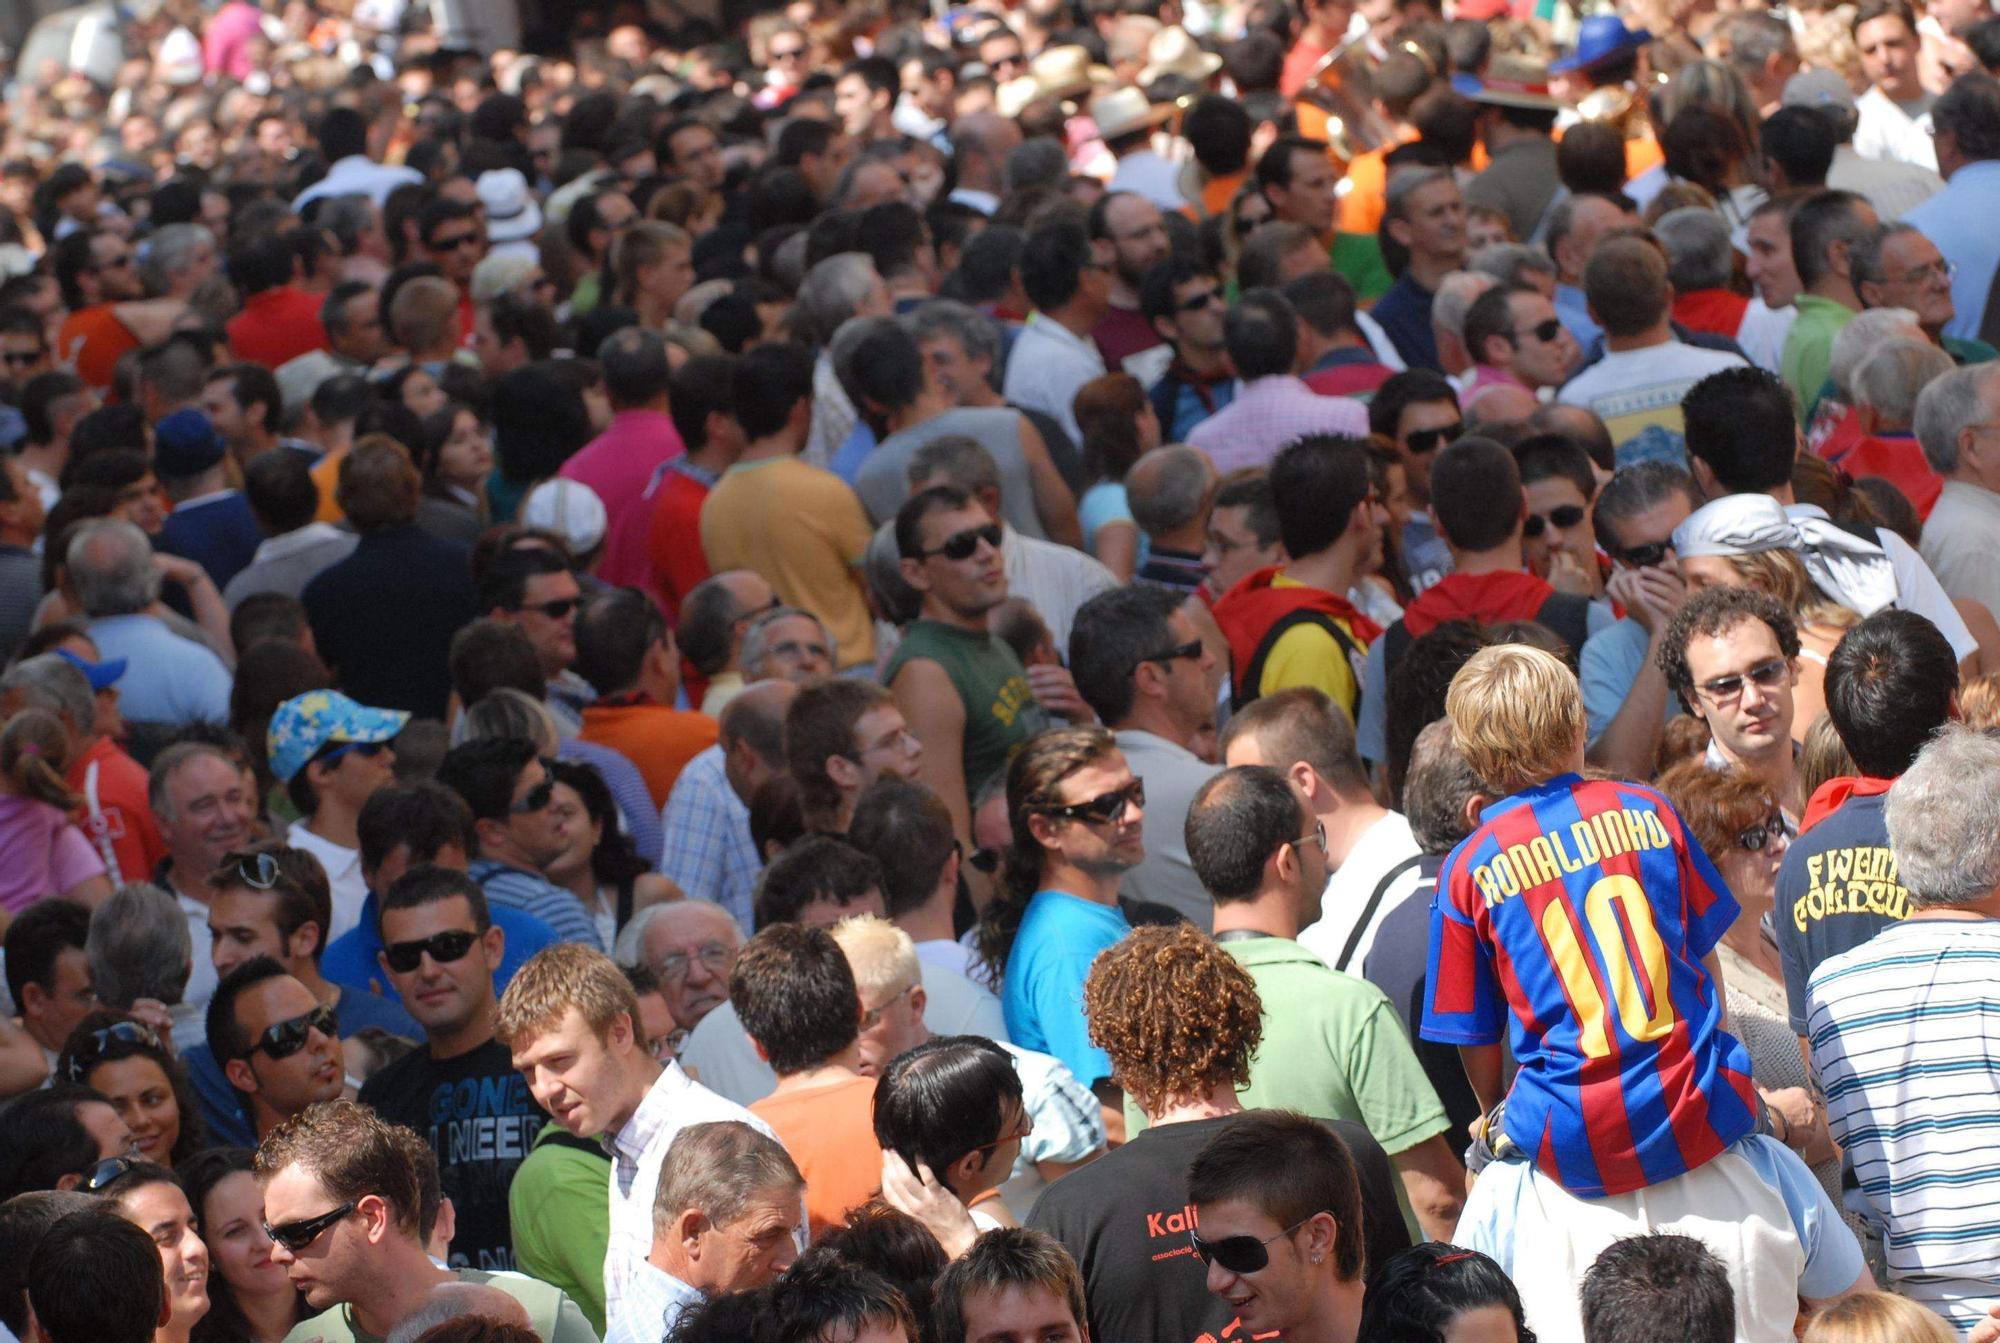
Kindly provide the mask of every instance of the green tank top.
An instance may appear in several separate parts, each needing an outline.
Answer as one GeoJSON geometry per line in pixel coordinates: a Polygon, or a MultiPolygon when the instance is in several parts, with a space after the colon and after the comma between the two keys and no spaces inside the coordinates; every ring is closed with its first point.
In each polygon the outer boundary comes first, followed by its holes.
{"type": "Polygon", "coordinates": [[[903,666],[914,658],[934,661],[947,673],[965,708],[966,720],[963,747],[963,766],[969,800],[996,773],[1005,767],[1012,750],[1049,725],[1048,716],[1031,693],[1022,663],[1007,644],[987,632],[965,630],[936,621],[920,620],[911,625],[885,669],[884,683],[892,683],[903,666]]]}

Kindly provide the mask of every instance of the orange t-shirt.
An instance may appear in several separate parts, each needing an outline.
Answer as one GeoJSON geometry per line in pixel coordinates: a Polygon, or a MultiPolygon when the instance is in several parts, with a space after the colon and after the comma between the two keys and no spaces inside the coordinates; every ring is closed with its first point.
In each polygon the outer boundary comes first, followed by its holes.
{"type": "Polygon", "coordinates": [[[314,521],[338,524],[345,516],[336,498],[339,467],[348,450],[343,448],[328,453],[309,470],[319,495],[319,506],[314,521]]]}
{"type": "Polygon", "coordinates": [[[601,701],[584,707],[580,739],[613,749],[632,761],[642,776],[656,806],[664,807],[676,779],[690,759],[717,742],[719,731],[716,721],[702,714],[652,703],[605,703],[601,701]]]}
{"type": "Polygon", "coordinates": [[[872,1113],[875,1079],[856,1075],[817,1085],[792,1094],[767,1096],[748,1107],[771,1127],[806,1180],[806,1207],[813,1240],[844,1223],[847,1214],[880,1192],[882,1153],[873,1134],[872,1113]]]}
{"type": "Polygon", "coordinates": [[[72,312],[59,330],[57,341],[58,358],[74,367],[77,375],[93,388],[101,390],[111,385],[117,362],[123,355],[139,346],[139,339],[115,316],[115,304],[101,304],[72,312]]]}

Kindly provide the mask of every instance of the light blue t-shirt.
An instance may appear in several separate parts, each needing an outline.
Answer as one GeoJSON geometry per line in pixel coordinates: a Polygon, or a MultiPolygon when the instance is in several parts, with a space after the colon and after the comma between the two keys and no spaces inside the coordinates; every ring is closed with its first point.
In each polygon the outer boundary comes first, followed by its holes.
{"type": "Polygon", "coordinates": [[[1009,1037],[1020,1047],[1058,1057],[1085,1086],[1112,1075],[1109,1056],[1090,1041],[1083,1004],[1083,988],[1096,954],[1121,940],[1131,929],[1121,910],[1056,890],[1042,890],[1031,899],[1007,959],[1002,992],[1002,1008],[1009,1037]]]}
{"type": "Polygon", "coordinates": [[[135,614],[99,618],[90,622],[87,631],[105,661],[125,659],[129,670],[119,683],[120,706],[125,719],[184,726],[195,721],[227,723],[230,718],[231,673],[218,656],[206,646],[177,635],[155,616],[135,614]]]}
{"type": "Polygon", "coordinates": [[[1137,533],[1138,544],[1135,572],[1147,562],[1150,550],[1149,539],[1137,526],[1129,507],[1127,492],[1124,483],[1101,480],[1086,490],[1078,502],[1079,521],[1086,549],[1095,558],[1098,554],[1096,539],[1099,528],[1113,522],[1132,523],[1137,533]]]}
{"type": "MultiPolygon", "coordinates": [[[[1579,675],[1588,724],[1588,740],[1593,746],[1620,710],[1645,662],[1650,639],[1643,627],[1628,617],[1591,636],[1579,654],[1579,675]]],[[[1669,694],[1664,719],[1671,719],[1677,710],[1677,701],[1669,694]]]]}

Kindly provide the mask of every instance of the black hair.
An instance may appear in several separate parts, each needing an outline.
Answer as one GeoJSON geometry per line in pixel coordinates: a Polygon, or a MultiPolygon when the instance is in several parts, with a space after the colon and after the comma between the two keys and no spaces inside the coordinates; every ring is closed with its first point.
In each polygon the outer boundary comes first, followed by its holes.
{"type": "Polygon", "coordinates": [[[261,529],[271,536],[282,535],[302,528],[314,520],[319,506],[319,493],[310,471],[311,464],[304,454],[284,449],[261,454],[244,468],[244,493],[261,529]]]}
{"type": "Polygon", "coordinates": [[[0,1109],[0,1205],[19,1194],[35,1190],[54,1190],[63,1177],[79,1174],[100,1158],[100,1144],[76,1115],[83,1104],[99,1104],[112,1109],[110,1100],[94,1089],[59,1079],[46,1087],[20,1095],[0,1109]]]}
{"type": "Polygon", "coordinates": [[[813,1259],[797,1264],[768,1289],[759,1321],[761,1343],[816,1343],[817,1339],[854,1338],[871,1324],[886,1324],[913,1343],[920,1335],[910,1303],[885,1279],[876,1273],[830,1259],[813,1259]]]}
{"type": "Polygon", "coordinates": [[[1701,1241],[1686,1235],[1656,1232],[1625,1237],[1604,1250],[1583,1276],[1580,1293],[1582,1329],[1586,1343],[1632,1343],[1669,1338],[1688,1343],[1727,1343],[1735,1337],[1735,1299],[1725,1266],[1701,1241]]]}
{"type": "Polygon", "coordinates": [[[875,205],[862,212],[860,223],[862,250],[870,256],[877,271],[885,280],[913,266],[919,251],[928,238],[924,217],[915,207],[904,201],[892,201],[875,205]]]}
{"type": "Polygon", "coordinates": [[[1281,536],[1289,556],[1300,558],[1324,552],[1345,534],[1354,511],[1367,497],[1371,486],[1366,442],[1361,439],[1316,433],[1296,440],[1280,451],[1270,464],[1269,478],[1281,536]]]}
{"type": "Polygon", "coordinates": [[[821,834],[800,839],[764,869],[753,900],[754,927],[759,930],[776,925],[793,923],[808,905],[827,899],[843,906],[882,886],[882,870],[876,860],[839,839],[821,834]]]}
{"type": "Polygon", "coordinates": [[[27,1296],[42,1336],[52,1343],[149,1343],[158,1328],[166,1291],[160,1254],[147,1233],[107,1206],[76,1212],[53,1225],[35,1246],[27,1266],[27,1296]]]}
{"type": "Polygon", "coordinates": [[[206,1039],[218,1062],[240,1058],[248,1053],[252,1044],[236,1015],[235,1004],[242,993],[260,983],[289,974],[278,960],[259,954],[234,967],[222,977],[207,1007],[206,1016],[206,1039]]]}
{"type": "Polygon", "coordinates": [[[620,827],[620,813],[609,788],[596,766],[578,762],[555,760],[550,763],[550,772],[557,782],[568,786],[578,793],[590,821],[600,828],[602,835],[591,851],[590,863],[593,879],[601,886],[621,888],[636,881],[637,877],[653,870],[653,865],[640,856],[635,841],[620,827]]]}
{"type": "Polygon", "coordinates": [[[1215,269],[1184,256],[1171,255],[1147,269],[1139,284],[1140,313],[1150,321],[1170,320],[1179,316],[1175,290],[1181,285],[1200,278],[1215,279],[1215,269]]]}
{"type": "Polygon", "coordinates": [[[923,559],[922,524],[932,513],[975,507],[973,496],[953,485],[936,485],[916,492],[899,507],[895,516],[893,532],[899,558],[917,560],[923,559]]]}
{"type": "Polygon", "coordinates": [[[1400,1252],[1375,1269],[1370,1278],[1363,1306],[1360,1336],[1374,1343],[1443,1343],[1452,1322],[1465,1313],[1490,1307],[1501,1307],[1512,1316],[1517,1343],[1536,1343],[1536,1336],[1527,1325],[1519,1292],[1495,1260],[1482,1253],[1439,1242],[1427,1242],[1400,1252]]]}
{"type": "Polygon", "coordinates": [[[506,820],[510,813],[514,788],[524,770],[539,757],[538,745],[524,738],[482,738],[460,744],[449,750],[438,768],[437,781],[461,796],[477,820],[506,820]]]}
{"type": "Polygon", "coordinates": [[[1248,163],[1254,128],[1249,116],[1238,102],[1221,94],[1208,94],[1198,98],[1187,111],[1181,125],[1181,132],[1192,148],[1197,161],[1210,176],[1219,177],[1243,171],[1248,163]]]}
{"type": "Polygon", "coordinates": [[[1777,375],[1751,365],[1720,370],[1697,381],[1683,396],[1681,406],[1687,452],[1710,467],[1724,493],[1764,493],[1790,483],[1797,452],[1797,424],[1791,392],[1777,375]]]}
{"type": "Polygon", "coordinates": [[[179,1113],[179,1131],[170,1156],[179,1160],[205,1145],[203,1114],[186,1066],[173,1054],[170,1041],[152,1037],[150,1031],[135,1039],[111,1037],[98,1044],[96,1032],[119,1025],[138,1024],[129,1013],[102,1006],[86,1014],[75,1026],[59,1052],[53,1070],[56,1076],[84,1082],[98,1065],[140,1057],[151,1061],[165,1077],[179,1113]]]}
{"type": "Polygon", "coordinates": [[[1147,583],[1107,589],[1090,598],[1074,615],[1067,654],[1078,692],[1106,725],[1120,725],[1131,712],[1136,698],[1135,677],[1140,662],[1150,655],[1164,653],[1171,644],[1171,619],[1181,605],[1182,593],[1147,583]]]}
{"type": "Polygon", "coordinates": [[[1760,142],[1763,153],[1783,170],[1787,183],[1794,187],[1818,187],[1825,183],[1838,142],[1838,134],[1831,118],[1813,107],[1791,106],[1780,108],[1764,120],[1760,129],[1760,142]]]}
{"type": "Polygon", "coordinates": [[[1047,312],[1066,306],[1077,294],[1083,271],[1092,261],[1092,245],[1086,224],[1070,216],[1056,216],[1038,227],[1026,236],[1018,263],[1022,286],[1027,296],[1037,309],[1047,312]]]}
{"type": "Polygon", "coordinates": [[[1697,637],[1723,634],[1747,620],[1761,621],[1773,631],[1785,659],[1797,658],[1800,647],[1796,623],[1784,606],[1772,595],[1749,587],[1713,587],[1694,594],[1674,613],[1661,637],[1656,659],[1672,693],[1693,708],[1694,684],[1686,656],[1688,645],[1697,637]]]}
{"type": "Polygon", "coordinates": [[[605,696],[631,690],[639,682],[647,655],[667,636],[667,621],[656,603],[640,589],[627,587],[606,591],[584,602],[575,620],[576,672],[605,696]]]}
{"type": "Polygon", "coordinates": [[[1558,434],[1534,434],[1515,444],[1513,450],[1523,487],[1551,479],[1565,479],[1575,485],[1586,505],[1590,504],[1597,492],[1597,482],[1589,455],[1567,436],[1558,434]]]}
{"type": "Polygon", "coordinates": [[[687,360],[673,377],[669,399],[669,414],[686,448],[693,452],[707,445],[707,421],[712,414],[734,415],[731,391],[738,357],[730,355],[697,355],[687,360]]]}
{"type": "Polygon", "coordinates": [[[515,368],[492,385],[489,419],[495,431],[495,450],[507,479],[524,484],[550,477],[595,435],[578,383],[571,381],[557,365],[577,361],[544,361],[515,368]]]}
{"type": "Polygon", "coordinates": [[[860,999],[851,968],[837,942],[826,929],[794,923],[777,923],[761,929],[740,951],[729,980],[730,999],[748,1036],[761,1048],[774,1071],[781,1077],[823,1064],[852,1045],[859,1033],[860,999]]]}
{"type": "Polygon", "coordinates": [[[329,165],[344,158],[366,154],[368,125],[361,112],[347,106],[335,106],[326,112],[315,129],[315,136],[324,157],[329,165]]]}
{"type": "Polygon", "coordinates": [[[480,579],[478,586],[479,609],[483,612],[519,610],[526,598],[527,585],[534,577],[572,572],[563,557],[541,547],[521,547],[506,551],[496,557],[480,579]]]}
{"type": "Polygon", "coordinates": [[[1452,678],[1474,653],[1492,642],[1477,623],[1467,620],[1443,621],[1412,642],[1387,677],[1385,713],[1385,772],[1392,799],[1400,806],[1410,758],[1417,735],[1430,723],[1444,717],[1446,695],[1452,678]]]}
{"type": "Polygon", "coordinates": [[[846,837],[848,844],[878,862],[886,916],[895,920],[924,906],[936,891],[940,872],[957,847],[949,810],[934,792],[919,784],[887,774],[868,786],[856,801],[846,837]]]}
{"type": "Polygon", "coordinates": [[[1436,402],[1449,402],[1455,407],[1459,404],[1456,392],[1442,374],[1427,369],[1412,369],[1392,375],[1378,388],[1368,403],[1370,432],[1394,440],[1403,410],[1409,405],[1436,402]]]}
{"type": "Polygon", "coordinates": [[[1248,290],[1227,313],[1224,324],[1224,338],[1231,359],[1244,380],[1290,373],[1296,361],[1298,336],[1295,312],[1277,289],[1248,290]]]}
{"type": "Polygon", "coordinates": [[[356,825],[363,870],[377,871],[399,847],[407,847],[412,864],[430,863],[444,847],[456,844],[469,860],[478,851],[474,818],[461,796],[438,782],[421,781],[380,788],[363,804],[356,825]]]}
{"type": "Polygon", "coordinates": [[[747,440],[767,438],[782,430],[799,403],[812,397],[814,358],[809,348],[791,342],[759,345],[739,358],[731,377],[732,411],[747,440]]]}
{"type": "Polygon", "coordinates": [[[855,348],[851,361],[858,403],[871,420],[879,420],[885,413],[904,409],[915,402],[923,389],[926,363],[914,336],[901,323],[887,322],[865,336],[855,348]]]}
{"type": "Polygon", "coordinates": [[[622,408],[642,406],[669,392],[672,380],[672,373],[664,342],[657,333],[638,328],[626,328],[607,337],[594,353],[602,370],[606,392],[614,406],[622,408]]]}
{"type": "Polygon", "coordinates": [[[1878,612],[1848,629],[1827,659],[1824,681],[1826,707],[1843,745],[1863,773],[1882,779],[1903,774],[1932,735],[1951,718],[1953,700],[1959,685],[1958,659],[1950,643],[1930,620],[1912,611],[1890,608],[1878,612]]]}
{"type": "Polygon", "coordinates": [[[47,993],[53,992],[56,964],[63,951],[85,949],[91,912],[74,900],[49,898],[35,901],[13,919],[4,936],[6,985],[17,1011],[21,1010],[25,988],[32,983],[47,993]]]}
{"type": "Polygon", "coordinates": [[[376,932],[380,939],[387,913],[431,905],[456,897],[467,901],[475,930],[482,934],[492,927],[490,908],[482,887],[463,871],[429,864],[411,867],[381,894],[377,911],[376,932]]]}
{"type": "Polygon", "coordinates": [[[227,264],[228,276],[245,297],[291,284],[295,270],[295,255],[289,237],[283,234],[270,234],[240,242],[230,248],[227,264]]]}
{"type": "Polygon", "coordinates": [[[1187,1170],[1187,1201],[1198,1208],[1238,1199],[1259,1209],[1281,1226],[1294,1227],[1324,1211],[1332,1215],[1337,1225],[1332,1265],[1339,1279],[1350,1282],[1362,1275],[1365,1244],[1358,1176],[1352,1154],[1344,1141],[1321,1121],[1283,1110],[1252,1110],[1229,1123],[1194,1157],[1187,1170]]]}
{"type": "Polygon", "coordinates": [[[998,1144],[1008,1102],[1021,1105],[1024,1091],[1011,1057],[994,1042],[974,1035],[937,1036],[895,1057],[882,1069],[874,1091],[873,1130],[880,1148],[900,1154],[914,1171],[922,1163],[939,1175],[967,1153],[998,1144]]]}
{"type": "Polygon", "coordinates": [[[0,1322],[18,1338],[27,1338],[27,1301],[28,1267],[34,1248],[57,1223],[74,1213],[101,1206],[93,1196],[77,1191],[37,1190],[0,1204],[0,1322]]]}
{"type": "Polygon", "coordinates": [[[1236,766],[1211,777],[1197,792],[1185,818],[1185,841],[1194,872],[1217,904],[1250,899],[1262,888],[1264,867],[1276,851],[1301,837],[1301,806],[1281,771],[1265,766],[1236,766]]]}
{"type": "Polygon", "coordinates": [[[1506,541],[1520,526],[1524,499],[1519,471],[1511,453],[1494,439],[1474,435],[1461,438],[1443,448],[1432,465],[1430,480],[1433,515],[1442,534],[1458,549],[1475,552],[1493,549],[1506,541]]]}

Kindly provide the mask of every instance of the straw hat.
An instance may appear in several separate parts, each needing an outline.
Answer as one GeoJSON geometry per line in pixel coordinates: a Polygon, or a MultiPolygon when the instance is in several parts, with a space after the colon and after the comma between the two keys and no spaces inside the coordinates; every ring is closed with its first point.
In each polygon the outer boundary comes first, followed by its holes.
{"type": "Polygon", "coordinates": [[[1152,105],[1142,90],[1134,86],[1123,86],[1100,94],[1091,104],[1091,115],[1103,140],[1110,141],[1127,134],[1161,124],[1172,116],[1174,111],[1172,104],[1152,105]]]}
{"type": "Polygon", "coordinates": [[[1139,83],[1146,85],[1163,76],[1179,76],[1197,83],[1206,83],[1223,65],[1223,57],[1202,49],[1194,37],[1179,25],[1164,29],[1153,38],[1148,51],[1148,62],[1139,75],[1139,83]]]}
{"type": "Polygon", "coordinates": [[[1001,116],[1014,117],[1031,102],[1040,97],[1080,98],[1096,87],[1113,83],[1114,76],[1110,68],[1093,63],[1087,49],[1076,44],[1045,49],[1030,62],[1028,74],[1000,85],[996,93],[996,100],[1001,116]]]}

